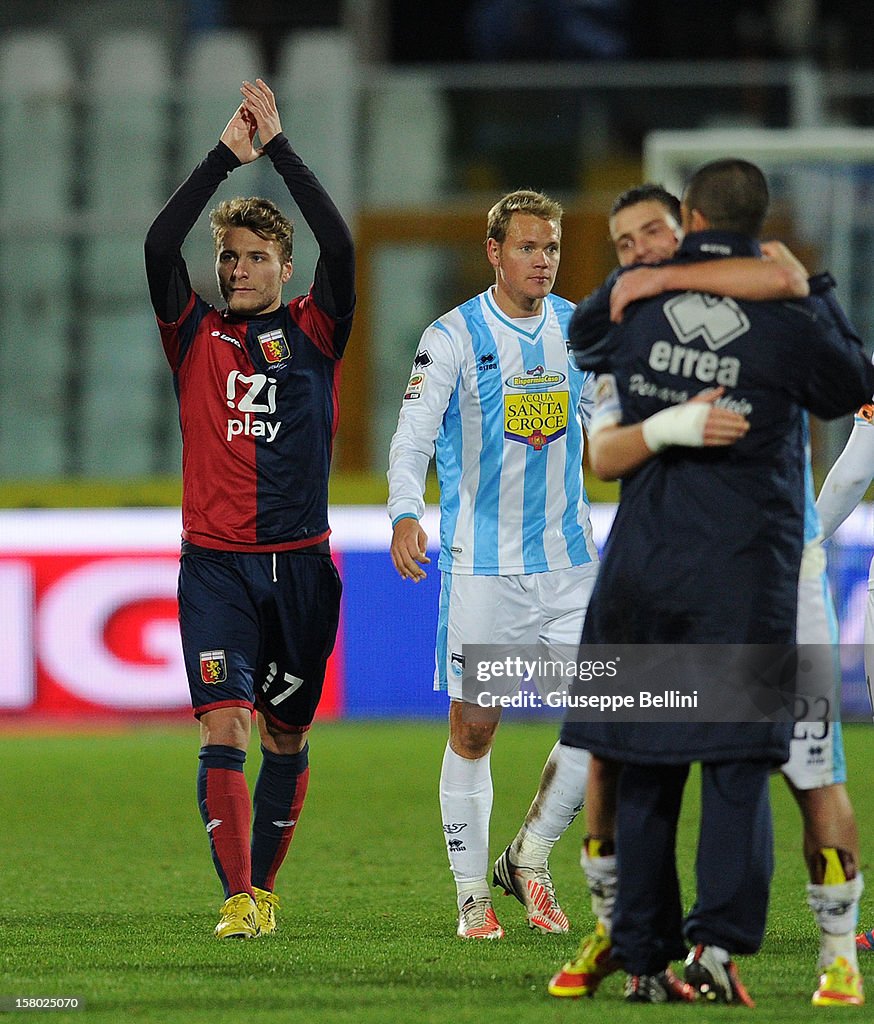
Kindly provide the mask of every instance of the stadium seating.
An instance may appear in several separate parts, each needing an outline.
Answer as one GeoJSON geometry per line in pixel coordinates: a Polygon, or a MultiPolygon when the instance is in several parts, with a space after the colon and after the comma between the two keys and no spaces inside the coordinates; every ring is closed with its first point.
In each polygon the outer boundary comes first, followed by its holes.
{"type": "MultiPolygon", "coordinates": [[[[184,179],[216,143],[223,129],[241,100],[240,87],[243,78],[253,79],[261,73],[259,51],[252,37],[243,31],[222,29],[198,34],[192,37],[182,52],[179,68],[178,106],[179,146],[174,163],[171,189],[184,179]]],[[[202,217],[190,232],[185,254],[191,279],[196,289],[211,301],[218,301],[209,228],[206,217],[202,217]]],[[[263,169],[257,164],[231,177],[217,192],[215,202],[241,193],[260,194],[263,169]]]]}
{"type": "Polygon", "coordinates": [[[0,333],[0,372],[4,381],[4,400],[0,408],[0,477],[42,477],[61,473],[65,467],[65,438],[69,388],[68,317],[73,296],[70,200],[73,188],[74,133],[70,112],[74,81],[71,57],[61,36],[48,31],[7,33],[0,42],[0,233],[5,253],[15,252],[15,272],[0,274],[0,297],[7,329],[0,333]]]}
{"type": "Polygon", "coordinates": [[[146,302],[142,247],[147,226],[168,195],[166,171],[172,68],[168,44],[159,36],[145,31],[118,31],[96,37],[87,55],[88,144],[83,147],[85,215],[101,227],[83,243],[83,288],[92,309],[84,328],[82,372],[81,465],[86,475],[137,475],[156,471],[155,430],[158,417],[172,414],[169,402],[160,402],[159,377],[163,370],[163,358],[146,302]]]}

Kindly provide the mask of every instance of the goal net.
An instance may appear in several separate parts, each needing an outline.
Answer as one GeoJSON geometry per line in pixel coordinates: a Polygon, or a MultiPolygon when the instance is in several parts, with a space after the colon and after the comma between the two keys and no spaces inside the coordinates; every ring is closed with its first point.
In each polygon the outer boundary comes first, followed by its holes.
{"type": "Polygon", "coordinates": [[[812,273],[828,268],[837,279],[840,299],[864,337],[874,341],[874,275],[870,272],[874,255],[874,129],[825,128],[821,129],[719,129],[651,133],[644,142],[644,163],[647,180],[659,181],[679,195],[684,183],[698,166],[713,159],[732,156],[747,159],[759,165],[767,175],[772,196],[772,211],[765,232],[792,245],[812,273]]]}

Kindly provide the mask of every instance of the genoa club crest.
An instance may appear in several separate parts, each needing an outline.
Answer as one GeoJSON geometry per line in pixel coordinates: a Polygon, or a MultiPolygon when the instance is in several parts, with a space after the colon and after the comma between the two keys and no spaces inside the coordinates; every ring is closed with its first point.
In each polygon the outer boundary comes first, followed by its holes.
{"type": "Polygon", "coordinates": [[[223,649],[210,651],[200,652],[200,672],[202,681],[206,684],[218,684],[227,680],[227,671],[225,653],[223,649]]]}
{"type": "Polygon", "coordinates": [[[278,363],[291,357],[290,347],[281,328],[256,336],[266,361],[271,364],[278,363]]]}

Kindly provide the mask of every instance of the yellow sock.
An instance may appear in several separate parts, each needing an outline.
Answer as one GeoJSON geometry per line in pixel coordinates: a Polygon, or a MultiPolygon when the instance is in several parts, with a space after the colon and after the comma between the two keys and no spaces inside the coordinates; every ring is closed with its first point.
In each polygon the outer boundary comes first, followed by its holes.
{"type": "Polygon", "coordinates": [[[847,881],[846,874],[838,852],[836,848],[824,848],[819,849],[820,855],[825,863],[825,870],[822,884],[829,885],[834,885],[841,884],[847,881]]]}

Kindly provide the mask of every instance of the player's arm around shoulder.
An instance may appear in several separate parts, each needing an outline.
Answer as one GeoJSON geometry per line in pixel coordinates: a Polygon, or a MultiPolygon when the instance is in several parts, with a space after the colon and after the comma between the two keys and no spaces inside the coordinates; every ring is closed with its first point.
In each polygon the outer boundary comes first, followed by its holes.
{"type": "Polygon", "coordinates": [[[610,317],[613,322],[622,322],[625,311],[631,303],[660,295],[666,292],[689,290],[753,301],[780,300],[806,297],[810,292],[807,272],[804,266],[783,243],[772,241],[761,244],[763,258],[744,256],[686,262],[669,262],[656,266],[642,265],[630,268],[620,275],[610,293],[610,317]]]}

